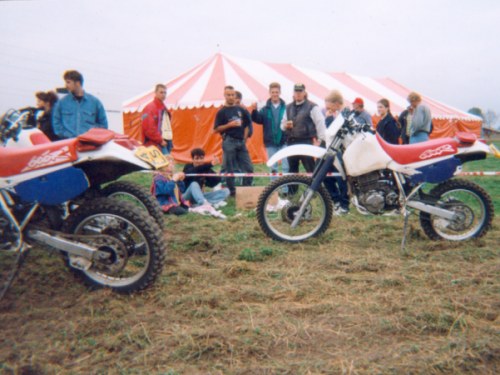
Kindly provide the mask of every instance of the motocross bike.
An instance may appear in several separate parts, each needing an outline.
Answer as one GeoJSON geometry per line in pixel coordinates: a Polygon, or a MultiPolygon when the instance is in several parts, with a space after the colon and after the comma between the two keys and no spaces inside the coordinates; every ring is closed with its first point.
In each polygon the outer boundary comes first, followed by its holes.
{"type": "MultiPolygon", "coordinates": [[[[147,211],[157,222],[162,229],[164,226],[164,214],[158,202],[148,189],[136,183],[129,181],[113,181],[106,184],[101,184],[93,186],[88,190],[86,194],[96,197],[113,197],[130,202],[147,211]]],[[[40,130],[36,126],[36,114],[31,110],[20,111],[23,115],[27,116],[27,121],[22,121],[22,129],[16,138],[10,138],[4,146],[9,147],[23,148],[50,142],[47,136],[40,130]]]]}
{"type": "Polygon", "coordinates": [[[457,133],[454,138],[445,138],[409,145],[394,145],[386,142],[368,126],[359,124],[350,116],[340,114],[326,131],[326,148],[309,145],[293,145],[278,152],[267,162],[269,166],[286,157],[297,155],[308,155],[318,159],[312,177],[292,175],[282,177],[269,184],[260,195],[257,207],[257,216],[260,227],[267,236],[279,241],[300,242],[325,232],[331,222],[333,210],[330,195],[322,184],[332,164],[339,170],[339,176],[347,182],[349,198],[352,204],[362,215],[403,215],[405,219],[405,233],[402,244],[404,248],[408,218],[412,210],[419,211],[420,226],[430,239],[460,241],[485,235],[490,228],[494,215],[492,200],[485,190],[471,181],[453,178],[464,162],[483,159],[490,153],[500,158],[499,152],[493,145],[489,147],[470,133],[457,133]],[[425,184],[437,184],[428,192],[423,192],[425,184]]]}
{"type": "MultiPolygon", "coordinates": [[[[96,197],[85,194],[93,187],[134,171],[147,170],[163,166],[166,161],[158,151],[137,147],[136,143],[105,129],[92,129],[76,138],[49,143],[44,143],[24,148],[0,147],[0,252],[13,252],[17,254],[17,262],[0,294],[1,298],[12,282],[28,250],[33,246],[60,251],[68,267],[87,284],[94,287],[108,287],[118,292],[129,293],[142,290],[153,284],[162,271],[166,248],[161,229],[155,221],[144,211],[128,202],[107,197],[96,197]]],[[[0,121],[0,141],[3,145],[11,138],[18,138],[25,116],[10,110],[0,121]]]]}

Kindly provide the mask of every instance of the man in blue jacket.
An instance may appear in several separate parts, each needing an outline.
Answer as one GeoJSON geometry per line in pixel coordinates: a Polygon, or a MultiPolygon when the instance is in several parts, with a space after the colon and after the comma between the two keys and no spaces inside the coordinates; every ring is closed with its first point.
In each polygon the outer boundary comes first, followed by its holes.
{"type": "MultiPolygon", "coordinates": [[[[281,149],[286,147],[286,136],[280,127],[281,122],[286,110],[286,103],[280,98],[281,90],[280,83],[274,82],[269,85],[269,91],[270,97],[267,101],[265,106],[259,110],[255,109],[252,112],[251,116],[254,123],[263,125],[263,138],[266,149],[268,159],[281,149]]],[[[282,173],[288,173],[289,169],[287,158],[282,159],[282,173]]],[[[276,163],[271,166],[271,173],[278,173],[278,163],[276,163]]]]}
{"type": "Polygon", "coordinates": [[[61,139],[72,138],[84,133],[90,129],[96,127],[108,129],[108,124],[106,114],[102,103],[95,97],[87,93],[83,89],[83,78],[82,74],[74,70],[65,71],[63,78],[65,82],[65,86],[69,93],[63,98],[56,103],[53,112],[53,128],[56,135],[61,139]]]}

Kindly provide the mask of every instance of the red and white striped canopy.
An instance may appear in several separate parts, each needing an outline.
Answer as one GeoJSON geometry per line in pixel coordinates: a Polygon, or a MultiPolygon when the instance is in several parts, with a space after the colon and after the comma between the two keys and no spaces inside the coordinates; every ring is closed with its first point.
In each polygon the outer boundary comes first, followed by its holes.
{"type": "MultiPolygon", "coordinates": [[[[346,101],[352,103],[357,96],[364,100],[366,110],[371,114],[376,114],[376,102],[382,98],[388,99],[391,104],[391,110],[394,114],[398,114],[406,108],[408,104],[406,98],[411,90],[388,78],[373,78],[345,73],[329,73],[317,70],[297,66],[292,64],[270,63],[236,57],[220,53],[216,55],[166,83],[168,92],[166,103],[169,108],[184,108],[220,106],[224,103],[223,92],[224,86],[231,85],[243,94],[243,104],[248,106],[256,102],[261,103],[268,99],[268,85],[272,82],[279,82],[282,87],[282,98],[287,102],[291,102],[294,83],[301,83],[305,84],[309,99],[323,106],[324,99],[331,90],[336,89],[342,93],[346,101]]],[[[423,102],[428,105],[434,118],[449,118],[477,121],[482,119],[422,95],[423,102]]],[[[153,99],[154,92],[152,90],[127,101],[123,104],[124,112],[133,112],[142,111],[143,107],[153,99]]]]}

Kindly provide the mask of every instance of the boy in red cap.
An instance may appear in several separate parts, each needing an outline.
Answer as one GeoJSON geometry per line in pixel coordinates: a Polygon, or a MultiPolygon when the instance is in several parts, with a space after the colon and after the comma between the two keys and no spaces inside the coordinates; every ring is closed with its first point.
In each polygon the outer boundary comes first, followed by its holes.
{"type": "Polygon", "coordinates": [[[353,102],[353,110],[355,115],[354,118],[358,123],[363,124],[367,124],[373,127],[372,119],[369,113],[365,110],[364,109],[364,100],[358,97],[353,102]]]}

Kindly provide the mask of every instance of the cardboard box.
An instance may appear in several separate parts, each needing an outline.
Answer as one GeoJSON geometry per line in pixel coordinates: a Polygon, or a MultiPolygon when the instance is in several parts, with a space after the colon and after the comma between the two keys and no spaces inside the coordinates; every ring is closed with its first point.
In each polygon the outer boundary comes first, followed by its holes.
{"type": "MultiPolygon", "coordinates": [[[[249,186],[247,187],[236,187],[236,194],[235,201],[237,209],[255,209],[257,205],[258,200],[262,192],[265,188],[265,186],[249,186]]],[[[269,202],[272,204],[276,204],[276,202],[269,202]]],[[[275,199],[277,202],[277,195],[275,199]]]]}

